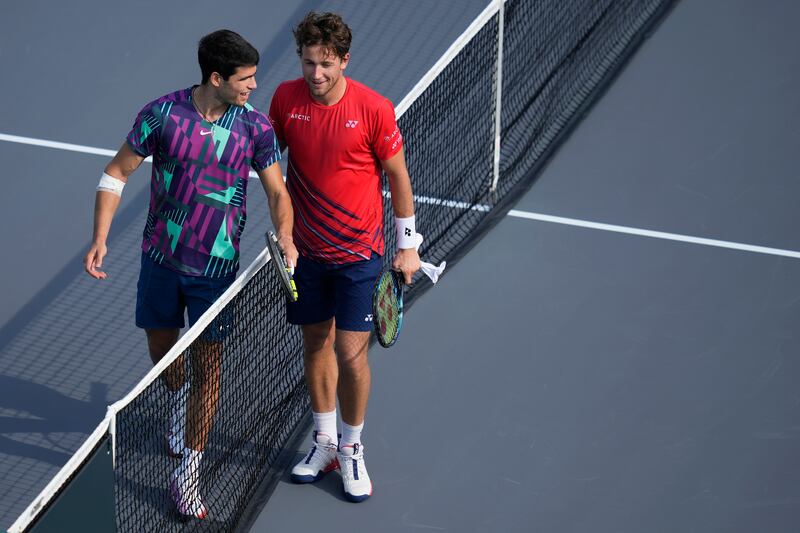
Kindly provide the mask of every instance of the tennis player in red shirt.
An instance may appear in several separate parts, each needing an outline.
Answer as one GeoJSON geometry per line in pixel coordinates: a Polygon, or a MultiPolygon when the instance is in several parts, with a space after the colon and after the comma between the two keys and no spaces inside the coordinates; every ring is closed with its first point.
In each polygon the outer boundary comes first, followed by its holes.
{"type": "Polygon", "coordinates": [[[361,502],[372,494],[372,485],[365,466],[361,434],[364,424],[371,379],[367,353],[371,324],[371,293],[382,266],[384,239],[381,170],[387,172],[396,224],[398,245],[391,267],[403,273],[407,284],[421,265],[415,246],[415,228],[412,190],[403,152],[403,142],[390,101],[364,85],[343,75],[350,58],[351,31],[338,14],[310,12],[293,30],[304,77],[283,83],[275,90],[269,114],[282,149],[288,148],[287,183],[294,210],[293,241],[300,255],[294,274],[300,299],[287,303],[288,322],[302,326],[305,370],[314,421],[313,444],[308,454],[292,469],[292,481],[310,483],[339,467],[347,500],[361,502]],[[336,404],[338,396],[343,430],[338,434],[336,404]]]}

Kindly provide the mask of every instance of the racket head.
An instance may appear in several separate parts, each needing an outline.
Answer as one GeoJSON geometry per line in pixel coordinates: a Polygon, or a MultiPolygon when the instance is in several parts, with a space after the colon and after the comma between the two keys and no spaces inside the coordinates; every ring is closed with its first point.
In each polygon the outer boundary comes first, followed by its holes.
{"type": "Polygon", "coordinates": [[[402,327],[404,282],[402,273],[391,270],[383,271],[376,283],[373,292],[373,300],[372,305],[373,309],[373,323],[376,337],[380,345],[387,348],[395,343],[402,327]]]}
{"type": "Polygon", "coordinates": [[[293,302],[298,300],[298,294],[294,280],[290,270],[286,263],[284,254],[278,243],[277,238],[272,231],[267,231],[266,240],[274,270],[278,276],[285,293],[288,299],[293,302]]]}

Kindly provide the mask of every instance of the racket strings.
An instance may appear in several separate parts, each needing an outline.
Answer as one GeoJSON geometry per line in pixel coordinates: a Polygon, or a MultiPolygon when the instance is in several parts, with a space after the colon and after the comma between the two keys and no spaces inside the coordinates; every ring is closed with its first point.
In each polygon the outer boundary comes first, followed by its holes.
{"type": "Polygon", "coordinates": [[[379,319],[379,331],[384,340],[390,339],[394,336],[397,326],[398,315],[395,311],[397,301],[392,284],[391,279],[387,278],[380,281],[379,292],[378,309],[380,313],[379,319]]]}

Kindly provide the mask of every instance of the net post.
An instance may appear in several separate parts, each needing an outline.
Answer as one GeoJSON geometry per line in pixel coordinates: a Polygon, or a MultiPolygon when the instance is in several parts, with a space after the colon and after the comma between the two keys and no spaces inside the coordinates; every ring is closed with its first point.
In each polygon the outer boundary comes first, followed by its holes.
{"type": "Polygon", "coordinates": [[[494,0],[498,7],[498,32],[497,55],[497,61],[495,81],[495,128],[494,145],[493,178],[491,192],[495,193],[499,178],[500,155],[501,141],[501,113],[502,109],[503,55],[504,23],[505,0],[494,0]]]}

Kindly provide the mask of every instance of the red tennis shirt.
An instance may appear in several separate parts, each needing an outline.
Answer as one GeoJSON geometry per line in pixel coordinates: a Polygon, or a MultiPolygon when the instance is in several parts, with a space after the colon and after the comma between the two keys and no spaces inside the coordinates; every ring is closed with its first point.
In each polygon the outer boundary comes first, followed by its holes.
{"type": "Polygon", "coordinates": [[[318,262],[342,264],[368,259],[372,251],[383,256],[384,248],[383,215],[380,162],[393,156],[402,148],[402,136],[397,126],[393,107],[390,101],[364,85],[348,78],[346,91],[342,99],[334,105],[326,106],[314,101],[304,79],[283,82],[276,90],[271,103],[269,115],[279,141],[288,148],[287,187],[293,203],[294,215],[293,240],[300,254],[318,262]]]}

